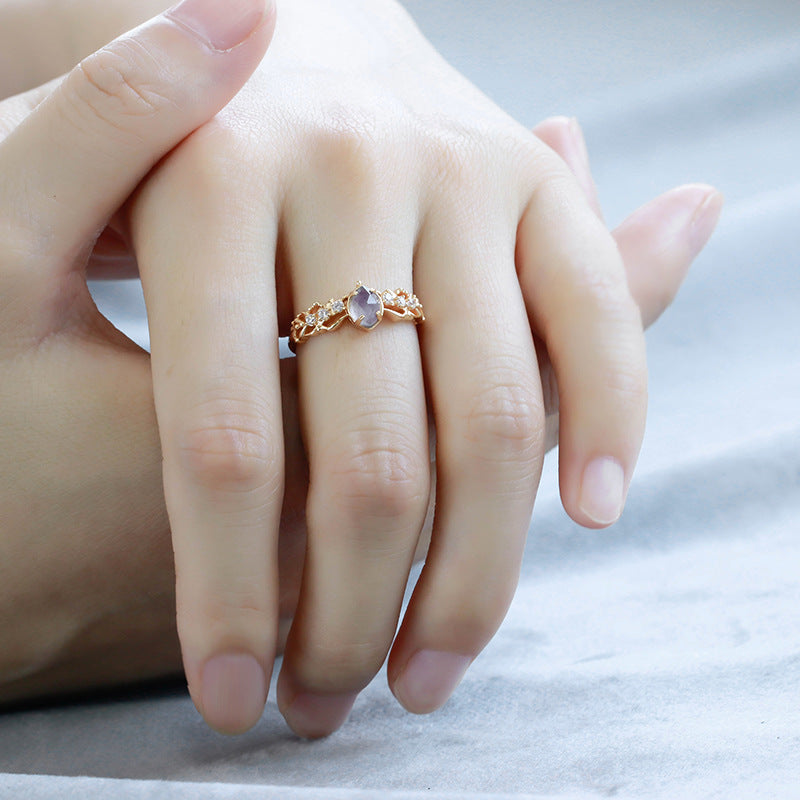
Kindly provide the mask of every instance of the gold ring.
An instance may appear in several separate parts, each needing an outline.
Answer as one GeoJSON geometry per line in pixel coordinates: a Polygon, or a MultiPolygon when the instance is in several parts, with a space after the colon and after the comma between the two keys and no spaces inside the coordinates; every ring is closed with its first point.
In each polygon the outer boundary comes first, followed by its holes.
{"type": "Polygon", "coordinates": [[[315,303],[304,312],[297,315],[291,325],[289,345],[293,351],[297,345],[316,335],[332,331],[348,320],[358,329],[365,333],[375,329],[384,317],[401,321],[411,321],[417,324],[425,320],[422,305],[414,294],[402,289],[388,290],[381,292],[365,287],[359,280],[354,290],[343,298],[330,300],[326,303],[315,303]]]}

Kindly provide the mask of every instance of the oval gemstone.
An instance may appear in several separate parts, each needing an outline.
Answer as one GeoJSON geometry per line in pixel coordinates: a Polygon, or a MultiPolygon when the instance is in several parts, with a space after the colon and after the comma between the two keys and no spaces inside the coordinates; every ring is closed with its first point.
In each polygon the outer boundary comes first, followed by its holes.
{"type": "Polygon", "coordinates": [[[354,323],[367,330],[374,328],[380,321],[382,314],[382,304],[379,295],[362,286],[357,289],[348,299],[348,314],[354,323]]]}

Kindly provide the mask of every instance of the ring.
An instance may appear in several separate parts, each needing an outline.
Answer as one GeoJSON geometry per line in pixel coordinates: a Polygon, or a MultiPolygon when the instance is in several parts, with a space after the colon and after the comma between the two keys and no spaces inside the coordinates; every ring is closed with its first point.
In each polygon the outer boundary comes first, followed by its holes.
{"type": "Polygon", "coordinates": [[[416,295],[403,289],[389,290],[381,292],[365,287],[359,280],[354,290],[343,298],[330,300],[326,303],[315,303],[304,312],[297,315],[292,322],[289,343],[292,352],[297,345],[316,335],[332,331],[348,320],[358,329],[365,333],[374,330],[385,317],[401,321],[411,321],[417,324],[425,320],[422,306],[416,295]]]}

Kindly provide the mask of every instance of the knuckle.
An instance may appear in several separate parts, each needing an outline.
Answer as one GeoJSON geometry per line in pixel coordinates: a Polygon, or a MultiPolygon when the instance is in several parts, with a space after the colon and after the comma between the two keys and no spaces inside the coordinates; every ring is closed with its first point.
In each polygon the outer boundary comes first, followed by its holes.
{"type": "Polygon", "coordinates": [[[556,175],[561,180],[565,168],[561,163],[560,157],[554,155],[551,149],[529,130],[523,126],[515,124],[514,129],[505,138],[507,159],[512,168],[522,181],[526,189],[533,191],[536,184],[541,178],[556,180],[556,175]]]}
{"type": "Polygon", "coordinates": [[[589,230],[583,242],[577,242],[575,251],[570,259],[570,267],[554,275],[553,296],[554,302],[567,313],[562,318],[554,314],[545,325],[545,338],[554,325],[559,325],[563,319],[581,319],[604,330],[609,326],[640,334],[642,330],[640,311],[629,290],[622,259],[614,241],[603,228],[601,236],[596,236],[589,230]]]}
{"type": "Polygon", "coordinates": [[[364,687],[379,670],[388,650],[389,643],[382,640],[366,640],[346,642],[340,639],[335,641],[317,642],[305,649],[303,659],[305,670],[301,666],[298,671],[300,680],[303,684],[314,688],[319,691],[358,691],[364,687]]]}
{"type": "Polygon", "coordinates": [[[332,494],[338,505],[363,526],[364,521],[399,519],[404,520],[421,513],[427,503],[429,485],[427,460],[410,445],[386,434],[385,441],[375,442],[374,437],[361,435],[352,437],[347,450],[332,459],[329,477],[332,494]]]}
{"type": "Polygon", "coordinates": [[[517,375],[500,374],[486,377],[481,387],[471,395],[471,402],[465,414],[465,429],[467,441],[476,446],[479,453],[489,460],[506,461],[510,459],[527,461],[537,457],[543,445],[544,427],[544,413],[539,395],[528,382],[520,380],[518,369],[517,375]]]}
{"type": "Polygon", "coordinates": [[[377,188],[386,162],[378,138],[378,117],[355,110],[349,116],[337,115],[323,123],[314,126],[308,148],[313,166],[312,175],[323,177],[328,186],[347,197],[357,197],[366,191],[370,196],[377,188]]]}
{"type": "MultiPolygon", "coordinates": [[[[233,183],[246,189],[259,177],[262,170],[252,170],[253,159],[258,156],[259,162],[265,162],[265,158],[257,153],[256,134],[250,128],[233,123],[217,116],[188,136],[179,154],[190,167],[194,190],[203,193],[210,191],[223,191],[233,183]]],[[[274,164],[264,163],[264,171],[270,172],[274,164]]]]}
{"type": "Polygon", "coordinates": [[[586,305],[596,313],[601,312],[611,318],[615,317],[624,318],[628,321],[635,320],[638,315],[638,308],[630,296],[621,260],[616,252],[609,252],[608,257],[594,263],[585,265],[576,271],[574,286],[578,301],[586,305]],[[618,267],[602,269],[597,267],[598,263],[618,267]]]}
{"type": "Polygon", "coordinates": [[[542,157],[538,162],[532,172],[534,176],[527,205],[527,212],[555,220],[569,218],[573,212],[574,195],[572,183],[574,179],[570,174],[567,167],[548,157],[542,157]]]}
{"type": "Polygon", "coordinates": [[[506,582],[492,582],[496,587],[491,593],[487,591],[473,592],[458,598],[458,603],[451,606],[454,610],[451,614],[446,616],[442,622],[443,637],[447,640],[454,650],[477,653],[490,641],[499,628],[512,602],[515,586],[506,582]]]}
{"type": "Polygon", "coordinates": [[[187,425],[180,436],[178,445],[181,463],[197,484],[211,490],[248,492],[268,490],[271,495],[279,490],[281,461],[277,444],[269,434],[266,423],[266,416],[251,408],[242,408],[242,403],[217,403],[199,413],[197,423],[187,425]]]}
{"type": "Polygon", "coordinates": [[[259,641],[272,624],[271,605],[269,594],[264,581],[253,578],[240,578],[224,588],[219,587],[204,593],[200,602],[191,602],[178,593],[176,609],[181,631],[192,639],[200,639],[208,641],[220,641],[236,636],[247,641],[259,641]]]}
{"type": "Polygon", "coordinates": [[[150,224],[149,214],[158,214],[164,203],[171,203],[178,191],[198,214],[213,217],[217,216],[262,218],[278,212],[274,205],[281,172],[284,168],[269,155],[264,153],[255,140],[258,133],[247,126],[234,124],[231,120],[215,117],[191,133],[166,161],[161,162],[137,193],[131,212],[137,228],[150,224]],[[230,187],[236,185],[238,191],[231,194],[230,187]]]}
{"type": "Polygon", "coordinates": [[[352,205],[370,207],[377,197],[382,197],[399,183],[409,180],[408,171],[403,166],[416,147],[413,133],[406,115],[402,113],[376,91],[367,90],[367,95],[353,98],[351,106],[344,107],[340,102],[331,105],[325,117],[309,124],[304,139],[305,151],[309,153],[307,174],[317,190],[324,196],[328,193],[352,205]]]}
{"type": "Polygon", "coordinates": [[[532,143],[533,137],[527,130],[521,135],[517,124],[501,118],[480,124],[464,125],[439,121],[429,126],[425,133],[424,138],[431,165],[430,171],[436,181],[446,189],[453,185],[474,190],[508,193],[508,185],[518,182],[522,173],[530,169],[535,153],[532,143]]]}
{"type": "Polygon", "coordinates": [[[596,303],[598,297],[604,297],[602,314],[598,318],[598,330],[606,330],[605,343],[601,356],[608,363],[605,373],[605,387],[629,407],[640,407],[646,403],[648,380],[644,340],[639,309],[625,286],[622,291],[601,286],[595,286],[592,296],[596,303]]]}
{"type": "Polygon", "coordinates": [[[473,190],[485,183],[488,175],[489,156],[482,137],[471,131],[441,127],[427,135],[427,148],[430,155],[431,165],[430,172],[434,186],[446,191],[451,190],[453,186],[467,188],[473,190]]]}
{"type": "Polygon", "coordinates": [[[142,44],[129,39],[118,41],[87,57],[67,79],[65,86],[68,95],[79,107],[79,111],[87,109],[96,117],[112,127],[123,131],[130,120],[151,118],[172,103],[165,94],[159,83],[160,68],[157,61],[142,44]]]}
{"type": "Polygon", "coordinates": [[[640,408],[647,405],[648,387],[648,380],[646,368],[639,366],[638,359],[634,356],[625,358],[622,363],[611,369],[607,372],[606,386],[611,391],[618,402],[622,402],[627,408],[640,408]]]}

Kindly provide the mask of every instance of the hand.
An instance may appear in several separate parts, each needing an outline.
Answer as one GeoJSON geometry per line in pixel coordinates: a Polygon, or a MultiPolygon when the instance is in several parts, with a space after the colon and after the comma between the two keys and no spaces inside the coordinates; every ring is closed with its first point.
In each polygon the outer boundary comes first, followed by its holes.
{"type": "MultiPolygon", "coordinates": [[[[179,670],[180,656],[175,628],[174,569],[161,481],[161,456],[153,406],[148,354],[121,340],[119,346],[103,341],[92,345],[76,340],[61,348],[54,358],[1,358],[0,443],[0,507],[3,511],[0,533],[0,639],[7,644],[0,655],[0,703],[163,676],[179,670]]],[[[691,224],[708,191],[689,185],[663,195],[630,216],[614,233],[646,327],[654,321],[673,297],[691,261],[714,226],[714,208],[696,218],[704,225],[691,224]]],[[[280,362],[287,481],[281,521],[279,556],[281,626],[278,645],[281,649],[299,597],[305,544],[305,505],[309,475],[298,427],[296,359],[280,362]]],[[[574,122],[560,117],[538,125],[534,132],[554,149],[573,170],[595,206],[596,198],[580,130],[574,122]]],[[[0,128],[29,106],[31,95],[0,105],[0,128]]],[[[430,535],[430,514],[421,536],[416,561],[424,557],[430,535]]],[[[557,407],[547,406],[549,442],[557,428],[557,407]]]]}
{"type": "MultiPolygon", "coordinates": [[[[1,510],[3,555],[0,565],[3,605],[4,681],[21,680],[68,651],[77,626],[116,611],[96,603],[135,584],[137,566],[159,564],[149,537],[121,563],[110,557],[103,573],[77,573],[86,590],[81,597],[63,552],[91,545],[112,557],[130,547],[130,542],[92,539],[99,532],[114,530],[136,533],[163,525],[160,502],[152,497],[153,477],[160,477],[159,463],[139,471],[134,468],[156,443],[149,388],[150,373],[148,357],[98,313],[85,284],[84,265],[98,232],[157,160],[229,101],[261,59],[272,31],[272,15],[250,14],[243,18],[226,11],[227,20],[202,19],[187,6],[161,17],[94,54],[61,81],[0,104],[0,360],[1,442],[4,460],[1,510]],[[114,515],[131,513],[133,503],[144,517],[126,528],[114,515]],[[116,428],[128,402],[139,426],[116,428]],[[73,535],[69,543],[60,538],[61,526],[73,535]],[[128,500],[120,503],[123,486],[128,500]],[[20,537],[26,530],[39,536],[20,537]]],[[[128,672],[159,658],[140,653],[128,672]]],[[[138,606],[142,618],[160,592],[156,592],[138,606]]],[[[143,632],[153,623],[148,616],[140,620],[143,632]]]]}
{"type": "Polygon", "coordinates": [[[298,354],[303,435],[309,457],[308,542],[301,593],[278,687],[279,704],[291,727],[305,736],[325,735],[342,723],[357,693],[374,675],[392,644],[405,583],[429,503],[428,411],[437,425],[437,503],[430,555],[388,662],[391,687],[406,708],[423,713],[442,704],[467,666],[496,631],[513,593],[544,450],[544,407],[533,335],[545,346],[560,394],[561,489],[566,509],[580,523],[598,528],[615,520],[622,507],[643,431],[646,392],[641,316],[628,290],[619,252],[564,163],[443,63],[393,2],[299,0],[283,8],[281,33],[260,70],[222,114],[187,139],[148,179],[120,222],[137,255],[150,319],[155,400],[164,457],[164,480],[176,558],[178,623],[189,690],[210,725],[231,733],[251,726],[261,713],[272,667],[278,615],[276,554],[284,481],[276,337],[299,309],[348,291],[356,278],[377,287],[413,286],[429,317],[418,333],[410,325],[384,325],[365,338],[348,328],[308,341],[298,354]]]}

